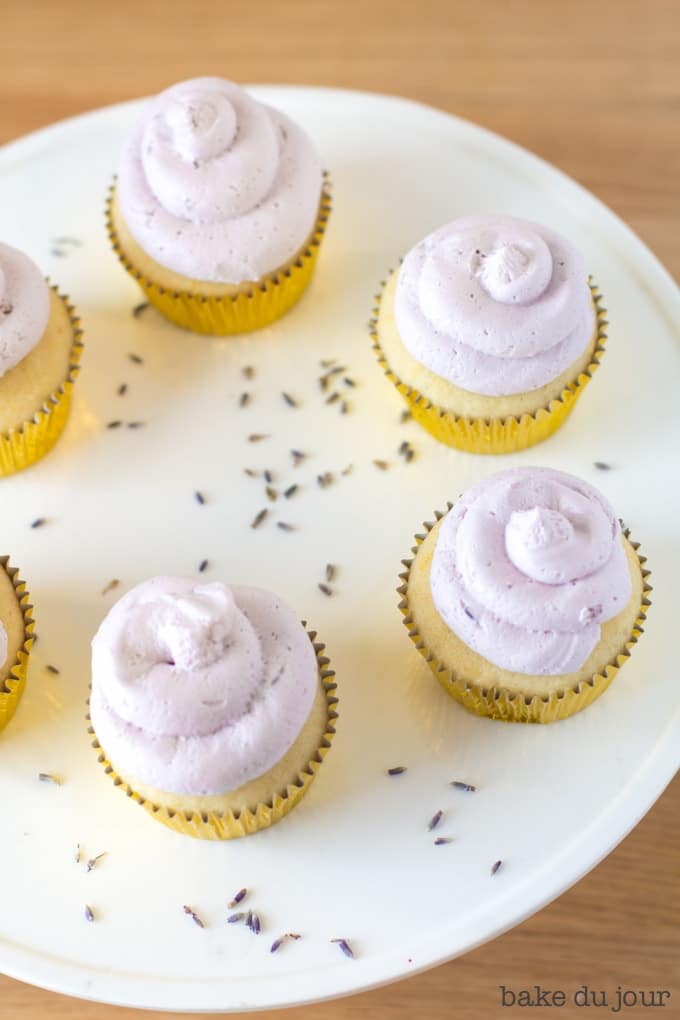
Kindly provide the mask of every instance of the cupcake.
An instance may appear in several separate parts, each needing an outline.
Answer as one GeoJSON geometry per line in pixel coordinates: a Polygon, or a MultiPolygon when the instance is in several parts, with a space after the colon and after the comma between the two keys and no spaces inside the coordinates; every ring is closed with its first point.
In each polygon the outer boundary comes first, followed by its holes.
{"type": "Polygon", "coordinates": [[[415,420],[437,439],[459,449],[477,453],[504,453],[528,447],[552,434],[567,417],[600,361],[604,348],[606,324],[596,288],[589,282],[583,257],[566,239],[547,227],[510,217],[478,216],[461,218],[431,233],[408,253],[399,270],[391,275],[378,299],[377,318],[371,322],[374,347],[383,370],[405,399],[415,420]]]}
{"type": "Polygon", "coordinates": [[[2,731],[14,714],[24,689],[34,626],[29,598],[25,583],[20,580],[17,568],[11,567],[8,556],[1,556],[0,561],[0,731],[2,731]]]}
{"type": "Polygon", "coordinates": [[[82,346],[79,322],[69,301],[46,282],[37,266],[21,251],[0,243],[0,476],[10,475],[36,462],[52,448],[64,429],[70,408],[71,392],[78,369],[82,346]]]}
{"type": "Polygon", "coordinates": [[[308,135],[285,114],[256,100],[230,81],[208,77],[176,83],[149,102],[125,142],[107,208],[107,224],[113,247],[125,268],[138,282],[150,302],[167,318],[191,331],[228,335],[260,328],[278,319],[300,298],[313,273],[330,206],[319,158],[308,135]]]}
{"type": "Polygon", "coordinates": [[[227,839],[249,834],[279,821],[305,794],[329,748],[336,716],[333,676],[321,644],[316,644],[292,611],[276,596],[259,588],[199,583],[187,578],[159,577],[140,583],[115,604],[102,623],[92,642],[91,729],[100,761],[116,783],[155,818],[179,832],[206,839],[227,839]]]}
{"type": "Polygon", "coordinates": [[[565,473],[546,468],[517,468],[490,476],[463,495],[447,514],[436,514],[436,524],[425,524],[425,533],[417,535],[413,559],[405,562],[400,607],[410,636],[446,691],[475,713],[509,721],[548,722],[573,715],[599,697],[628,658],[642,630],[651,591],[638,547],[621,527],[608,501],[591,485],[565,473]]]}

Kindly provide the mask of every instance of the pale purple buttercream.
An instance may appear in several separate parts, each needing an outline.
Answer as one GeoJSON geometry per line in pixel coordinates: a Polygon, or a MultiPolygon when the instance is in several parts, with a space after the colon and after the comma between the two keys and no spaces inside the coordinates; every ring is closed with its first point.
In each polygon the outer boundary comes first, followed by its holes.
{"type": "Polygon", "coordinates": [[[40,271],[33,261],[22,252],[5,244],[0,244],[0,377],[19,363],[38,343],[44,334],[48,323],[50,308],[49,289],[40,271]]]}
{"type": "Polygon", "coordinates": [[[89,713],[98,739],[114,766],[147,784],[169,792],[199,796],[226,793],[267,772],[292,746],[308,717],[318,684],[318,667],[311,641],[294,613],[277,596],[257,588],[199,583],[188,578],[156,577],[136,586],[114,605],[92,641],[92,687],[89,713]]]}
{"type": "Polygon", "coordinates": [[[311,234],[318,214],[322,182],[321,163],[310,139],[302,129],[281,112],[258,102],[231,81],[206,77],[178,83],[151,100],[127,138],[120,158],[117,188],[121,213],[136,242],[158,263],[185,276],[208,282],[236,284],[260,279],[292,260],[311,234]]]}
{"type": "Polygon", "coordinates": [[[399,272],[395,301],[395,318],[401,340],[414,358],[430,370],[459,387],[482,395],[499,396],[531,391],[559,376],[582,354],[594,333],[594,312],[584,259],[571,243],[544,226],[509,217],[473,216],[456,220],[429,235],[408,253],[399,272]]]}
{"type": "Polygon", "coordinates": [[[471,648],[502,669],[528,674],[559,675],[579,670],[600,638],[600,624],[621,612],[631,597],[632,587],[619,523],[608,501],[590,484],[550,468],[516,468],[490,476],[463,495],[442,521],[431,566],[430,583],[434,605],[449,628],[471,648]]]}

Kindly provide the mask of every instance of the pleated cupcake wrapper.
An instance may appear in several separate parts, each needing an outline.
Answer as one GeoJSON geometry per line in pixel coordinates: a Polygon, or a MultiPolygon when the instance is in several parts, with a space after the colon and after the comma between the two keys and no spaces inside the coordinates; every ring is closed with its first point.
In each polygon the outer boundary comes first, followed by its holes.
{"type": "MultiPolygon", "coordinates": [[[[402,582],[397,591],[401,598],[399,605],[409,636],[439,682],[447,693],[475,714],[509,722],[548,723],[566,718],[577,713],[595,701],[609,686],[619,670],[629,659],[633,649],[643,631],[650,600],[648,596],[652,589],[647,580],[651,572],[644,567],[647,559],[639,553],[639,543],[630,541],[640,564],[643,581],[643,594],[640,610],[631,633],[623,648],[601,673],[594,674],[590,679],[546,696],[526,695],[497,686],[484,686],[459,679],[454,671],[439,661],[427,647],[414,622],[408,599],[408,585],[413,558],[401,561],[406,569],[398,576],[402,582]]],[[[449,503],[445,512],[435,511],[435,521],[423,523],[424,531],[415,536],[416,545],[412,549],[414,556],[430,531],[453,505],[449,503]]],[[[624,536],[629,539],[630,531],[622,525],[624,536]]]]}
{"type": "Polygon", "coordinates": [[[0,434],[0,477],[9,476],[32,465],[46,455],[54,446],[64,429],[70,410],[72,389],[80,367],[80,359],[83,347],[80,321],[68,297],[59,293],[58,287],[50,287],[63,303],[68,313],[73,335],[66,378],[58,388],[50,394],[31,419],[25,422],[19,427],[0,434]]]}
{"type": "Polygon", "coordinates": [[[272,323],[284,315],[300,298],[311,280],[331,209],[329,182],[325,173],[318,217],[311,238],[294,262],[283,269],[268,275],[250,291],[222,297],[202,295],[198,292],[167,290],[143,274],[135,265],[124,249],[113,224],[112,207],[115,183],[111,185],[106,204],[106,220],[108,235],[114,250],[125,269],[137,282],[152,305],[169,320],[190,331],[215,335],[237,334],[257,330],[272,323]]]}
{"type": "Polygon", "coordinates": [[[151,817],[177,832],[202,839],[225,840],[246,836],[275,824],[292,810],[307,792],[330,748],[335,732],[335,721],[338,717],[335,672],[329,668],[330,659],[325,655],[325,644],[316,641],[316,631],[307,631],[317,656],[319,674],[326,696],[328,714],[325,732],[315,755],[298,775],[295,782],[288,785],[283,792],[275,791],[269,801],[257,804],[253,810],[247,809],[237,814],[233,812],[217,812],[203,813],[175,810],[155,804],[138,793],[118,775],[98,741],[87,712],[88,731],[93,738],[92,746],[98,754],[98,760],[117,787],[146,810],[151,817]]]}
{"type": "Polygon", "coordinates": [[[597,338],[591,362],[583,372],[563,389],[560,395],[535,412],[501,418],[476,418],[462,417],[436,406],[423,395],[400,379],[392,370],[381,347],[377,330],[379,309],[382,293],[375,295],[374,317],[369,322],[370,334],[379,364],[406,402],[414,419],[439,441],[463,451],[481,454],[495,454],[515,452],[539,443],[550,436],[563,424],[599,365],[605,350],[607,321],[606,310],[601,306],[602,298],[595,284],[589,281],[596,312],[596,328],[597,338]]]}
{"type": "Polygon", "coordinates": [[[26,588],[26,583],[20,579],[18,568],[10,566],[9,556],[0,556],[0,569],[6,572],[14,587],[19,605],[23,615],[24,631],[23,641],[17,653],[16,659],[5,682],[0,682],[0,731],[2,731],[14,715],[25,688],[30,651],[34,640],[33,636],[35,624],[32,615],[33,607],[30,602],[30,596],[26,588]]]}

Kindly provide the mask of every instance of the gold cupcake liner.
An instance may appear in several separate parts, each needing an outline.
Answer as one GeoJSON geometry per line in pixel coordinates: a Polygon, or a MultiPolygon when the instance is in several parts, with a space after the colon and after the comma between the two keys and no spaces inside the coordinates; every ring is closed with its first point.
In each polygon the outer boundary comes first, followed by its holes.
{"type": "Polygon", "coordinates": [[[115,182],[110,187],[106,203],[106,222],[108,235],[114,250],[124,268],[137,282],[152,305],[169,320],[185,329],[203,334],[228,335],[253,331],[269,325],[284,315],[300,298],[311,280],[331,209],[328,177],[325,173],[318,217],[310,239],[294,261],[282,269],[270,274],[248,291],[222,297],[206,296],[189,291],[170,291],[160,286],[139,271],[124,249],[113,224],[112,207],[115,182]]]}
{"type": "MultiPolygon", "coordinates": [[[[645,569],[646,557],[639,554],[639,543],[630,541],[639,561],[643,582],[643,595],[639,613],[631,633],[623,648],[601,673],[594,674],[590,679],[547,696],[526,695],[497,686],[484,687],[458,678],[453,670],[444,665],[428,650],[413,620],[408,601],[408,585],[413,558],[401,561],[406,569],[398,576],[402,582],[397,591],[401,598],[399,605],[409,636],[436,678],[447,693],[477,715],[510,722],[535,723],[548,723],[563,719],[575,714],[594,702],[609,686],[619,670],[629,660],[633,648],[644,631],[643,625],[651,602],[647,594],[653,590],[647,581],[651,571],[645,569]]],[[[454,506],[449,503],[445,512],[435,511],[435,521],[423,523],[425,531],[416,535],[412,551],[414,555],[436,523],[454,506]]],[[[622,525],[624,536],[629,540],[630,530],[622,525]]]]}
{"type": "Polygon", "coordinates": [[[563,424],[599,365],[605,350],[607,321],[605,317],[606,309],[601,307],[602,297],[590,278],[589,283],[596,312],[596,342],[591,363],[545,407],[539,409],[535,412],[501,418],[472,418],[458,416],[431,403],[426,397],[403,381],[392,371],[380,344],[377,330],[379,310],[382,293],[375,295],[374,316],[369,323],[373,349],[387,377],[395,386],[406,402],[414,419],[439,441],[463,451],[481,454],[495,454],[515,452],[539,443],[550,436],[563,424]]]}
{"type": "Polygon", "coordinates": [[[80,359],[83,347],[82,339],[83,333],[74,307],[67,296],[61,294],[56,286],[50,286],[66,308],[72,328],[73,336],[67,375],[62,384],[50,394],[32,418],[17,428],[0,434],[0,477],[9,476],[32,465],[46,455],[56,443],[64,429],[70,410],[72,389],[80,367],[80,359]]]}
{"type": "Polygon", "coordinates": [[[327,754],[335,733],[335,720],[339,717],[336,708],[339,700],[335,693],[337,685],[333,679],[335,671],[329,668],[330,659],[324,654],[325,644],[316,641],[316,631],[307,631],[316,654],[320,679],[325,690],[328,712],[326,729],[315,755],[298,775],[295,782],[287,786],[284,792],[277,792],[266,802],[257,804],[254,810],[247,809],[239,813],[230,812],[183,812],[158,805],[144,798],[119,776],[107,758],[87,715],[88,733],[93,737],[92,746],[98,754],[98,760],[117,787],[121,788],[125,794],[145,809],[151,817],[177,832],[202,839],[225,840],[246,836],[277,823],[296,806],[308,790],[327,754]]]}
{"type": "Polygon", "coordinates": [[[30,651],[33,644],[33,634],[35,625],[32,615],[33,607],[30,602],[30,596],[26,588],[26,583],[20,579],[18,568],[10,566],[9,556],[0,556],[0,568],[6,572],[14,587],[24,623],[24,639],[17,653],[16,659],[5,681],[0,683],[0,731],[2,731],[14,715],[25,688],[30,651]]]}

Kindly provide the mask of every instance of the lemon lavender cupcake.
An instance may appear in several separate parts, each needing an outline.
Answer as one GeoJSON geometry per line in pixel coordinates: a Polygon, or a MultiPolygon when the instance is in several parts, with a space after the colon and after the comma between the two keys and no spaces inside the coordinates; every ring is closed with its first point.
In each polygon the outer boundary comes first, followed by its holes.
{"type": "Polygon", "coordinates": [[[414,418],[438,440],[460,449],[477,453],[503,453],[525,448],[549,436],[563,423],[597,367],[604,349],[606,323],[597,290],[590,284],[582,255],[572,244],[548,227],[505,216],[472,216],[456,220],[430,234],[407,254],[399,270],[390,276],[380,297],[371,332],[379,362],[405,399],[414,418]]]}
{"type": "Polygon", "coordinates": [[[155,818],[179,832],[205,839],[227,839],[249,834],[275,823],[302,799],[326,754],[334,732],[337,699],[327,656],[290,609],[277,596],[258,588],[199,583],[187,578],[157,577],[136,586],[114,605],[93,639],[90,721],[100,761],[116,783],[155,818]]]}
{"type": "Polygon", "coordinates": [[[166,318],[192,331],[224,335],[257,329],[278,319],[298,300],[311,279],[330,208],[320,160],[308,135],[285,114],[256,100],[232,82],[210,76],[177,83],[149,102],[125,142],[107,208],[108,231],[114,248],[126,269],[134,276],[150,301],[166,318]]]}
{"type": "Polygon", "coordinates": [[[20,579],[18,569],[11,566],[7,556],[1,556],[0,561],[0,731],[2,731],[14,714],[24,691],[33,631],[32,609],[25,583],[20,579]]]}
{"type": "Polygon", "coordinates": [[[642,632],[651,590],[638,548],[623,531],[609,503],[591,484],[553,469],[527,467],[494,474],[471,489],[416,537],[416,546],[402,578],[400,607],[410,636],[446,691],[475,713],[509,721],[547,722],[568,717],[593,702],[608,687],[642,632]]]}
{"type": "Polygon", "coordinates": [[[37,266],[26,254],[5,244],[0,244],[0,477],[10,475],[35,463],[53,447],[64,429],[70,408],[71,392],[78,370],[82,346],[79,322],[69,301],[46,282],[37,266]]]}

